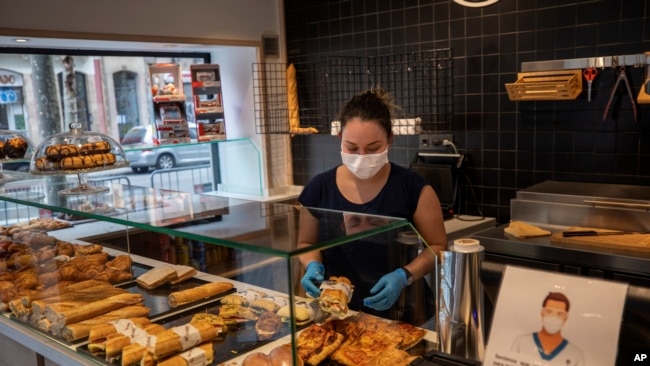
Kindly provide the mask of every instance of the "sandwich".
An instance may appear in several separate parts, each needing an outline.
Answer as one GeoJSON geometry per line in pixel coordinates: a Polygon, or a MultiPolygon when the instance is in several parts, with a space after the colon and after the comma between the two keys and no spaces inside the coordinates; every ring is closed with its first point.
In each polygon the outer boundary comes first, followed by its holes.
{"type": "Polygon", "coordinates": [[[288,298],[284,297],[272,296],[265,296],[267,297],[260,298],[250,302],[250,307],[258,311],[267,311],[276,312],[282,307],[288,304],[289,302],[288,298]]]}
{"type": "Polygon", "coordinates": [[[221,304],[229,304],[234,305],[249,306],[250,301],[251,302],[267,296],[267,294],[260,291],[249,289],[235,293],[227,295],[221,299],[221,304]]]}
{"type": "Polygon", "coordinates": [[[250,308],[239,305],[224,304],[220,307],[219,314],[223,319],[226,324],[235,324],[248,322],[253,321],[257,321],[259,316],[250,308]]]}
{"type": "Polygon", "coordinates": [[[169,281],[170,284],[175,285],[173,284],[178,284],[191,278],[195,275],[197,274],[197,270],[194,268],[190,266],[180,265],[175,265],[174,268],[176,272],[176,278],[169,281]]]}
{"type": "Polygon", "coordinates": [[[271,339],[275,335],[279,333],[282,328],[282,320],[280,316],[276,313],[271,311],[264,311],[259,317],[257,321],[255,326],[255,330],[257,334],[260,341],[271,339]]]}
{"type": "Polygon", "coordinates": [[[175,280],[177,276],[176,270],[171,266],[162,266],[158,267],[155,267],[141,275],[136,279],[137,284],[149,290],[154,289],[168,282],[175,280]]]}
{"type": "Polygon", "coordinates": [[[208,313],[197,313],[190,319],[190,324],[199,323],[207,323],[212,325],[216,330],[218,334],[226,333],[228,330],[227,326],[223,318],[219,315],[208,313]]]}
{"type": "MultiPolygon", "coordinates": [[[[312,306],[316,303],[313,301],[298,300],[295,303],[293,311],[294,311],[295,323],[298,326],[302,326],[308,324],[316,318],[316,309],[312,306]]],[[[285,305],[276,312],[284,321],[291,321],[290,307],[289,305],[285,305]]],[[[315,305],[316,307],[319,305],[315,305]]]]}
{"type": "Polygon", "coordinates": [[[320,302],[320,306],[322,310],[331,314],[342,315],[347,314],[348,308],[348,304],[352,297],[353,287],[350,280],[345,277],[330,277],[328,281],[323,282],[320,287],[321,291],[320,302]]]}

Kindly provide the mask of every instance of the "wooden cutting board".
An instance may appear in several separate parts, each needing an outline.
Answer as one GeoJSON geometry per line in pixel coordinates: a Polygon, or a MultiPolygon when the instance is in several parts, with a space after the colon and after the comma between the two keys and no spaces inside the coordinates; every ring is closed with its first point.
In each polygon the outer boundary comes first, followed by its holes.
{"type": "MultiPolygon", "coordinates": [[[[551,235],[551,242],[566,244],[570,244],[606,248],[611,248],[634,251],[650,252],[650,234],[643,234],[639,233],[618,235],[588,236],[563,237],[561,232],[551,235]]],[[[598,229],[581,227],[570,227],[564,231],[579,230],[592,230],[606,232],[615,230],[598,229]]]]}

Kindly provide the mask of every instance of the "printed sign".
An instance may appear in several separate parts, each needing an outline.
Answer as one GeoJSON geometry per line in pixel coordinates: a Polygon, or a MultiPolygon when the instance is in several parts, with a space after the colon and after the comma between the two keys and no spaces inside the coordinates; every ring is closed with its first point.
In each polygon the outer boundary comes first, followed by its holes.
{"type": "Polygon", "coordinates": [[[625,299],[628,286],[624,284],[589,278],[508,266],[505,271],[500,288],[483,366],[547,365],[578,366],[616,365],[617,347],[625,299]]]}

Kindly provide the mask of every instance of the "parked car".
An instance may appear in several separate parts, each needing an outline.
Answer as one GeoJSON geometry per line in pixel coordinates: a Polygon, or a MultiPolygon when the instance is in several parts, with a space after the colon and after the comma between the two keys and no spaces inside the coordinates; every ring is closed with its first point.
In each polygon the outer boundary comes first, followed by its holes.
{"type": "MultiPolygon", "coordinates": [[[[209,163],[211,158],[211,144],[193,144],[180,146],[171,144],[157,146],[153,127],[135,126],[129,130],[123,138],[121,143],[132,170],[137,173],[143,173],[148,172],[149,168],[162,169],[168,169],[184,165],[202,164],[209,163]]],[[[189,123],[190,131],[190,136],[193,143],[197,142],[197,129],[195,123],[189,123]]]]}

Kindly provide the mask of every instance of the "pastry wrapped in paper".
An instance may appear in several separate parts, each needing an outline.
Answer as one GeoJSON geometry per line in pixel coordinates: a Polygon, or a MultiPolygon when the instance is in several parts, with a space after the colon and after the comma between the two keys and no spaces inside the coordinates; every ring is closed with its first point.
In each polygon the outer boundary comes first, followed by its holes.
{"type": "Polygon", "coordinates": [[[192,288],[180,291],[170,293],[168,297],[168,301],[171,308],[201,300],[224,293],[234,288],[234,285],[229,282],[215,282],[213,283],[209,283],[192,288]]]}
{"type": "Polygon", "coordinates": [[[125,293],[113,296],[103,300],[92,302],[74,309],[68,310],[57,314],[52,325],[53,328],[63,328],[65,325],[74,323],[89,319],[123,307],[129,305],[141,304],[144,300],[144,297],[140,294],[125,293]]]}
{"type": "Polygon", "coordinates": [[[104,339],[113,334],[117,333],[121,333],[126,330],[131,329],[135,327],[142,327],[152,323],[149,319],[145,317],[137,317],[135,318],[121,319],[97,326],[92,328],[89,334],[88,341],[93,342],[97,340],[104,339]]]}
{"type": "Polygon", "coordinates": [[[126,318],[139,317],[147,317],[151,310],[147,307],[139,305],[133,305],[124,307],[90,319],[85,320],[81,322],[66,325],[60,332],[61,337],[67,341],[72,342],[87,337],[93,327],[113,321],[126,318]]]}
{"type": "Polygon", "coordinates": [[[189,349],[197,345],[214,339],[218,334],[216,329],[210,323],[196,323],[192,324],[187,324],[171,328],[157,335],[157,340],[151,349],[154,360],[159,360],[175,353],[189,349]]]}
{"type": "Polygon", "coordinates": [[[309,134],[318,133],[318,130],[312,127],[300,127],[300,125],[298,95],[297,83],[295,66],[291,63],[287,69],[286,75],[287,81],[287,92],[290,133],[295,134],[309,134]]]}
{"type": "Polygon", "coordinates": [[[256,290],[248,289],[224,296],[221,300],[222,304],[234,305],[247,306],[252,302],[268,295],[264,292],[258,291],[256,290]]]}
{"type": "Polygon", "coordinates": [[[214,351],[212,342],[207,342],[176,355],[168,358],[157,363],[158,366],[203,366],[212,364],[214,357],[214,351]]]}
{"type": "Polygon", "coordinates": [[[121,358],[121,363],[123,366],[127,366],[144,363],[145,358],[153,360],[150,349],[156,343],[158,334],[162,333],[166,331],[164,327],[159,325],[158,327],[147,327],[146,332],[149,334],[144,338],[135,339],[131,344],[122,349],[121,358]]]}
{"type": "Polygon", "coordinates": [[[353,287],[349,279],[345,277],[330,277],[328,281],[324,281],[321,285],[320,305],[323,311],[336,315],[342,315],[347,313],[348,309],[348,304],[351,299],[353,291],[353,287]]]}
{"type": "Polygon", "coordinates": [[[127,333],[118,334],[108,338],[104,343],[105,347],[105,357],[107,361],[111,361],[122,354],[124,348],[132,344],[146,344],[157,337],[157,335],[165,331],[165,329],[162,325],[156,324],[150,324],[141,328],[137,327],[133,328],[131,332],[127,333]]]}

